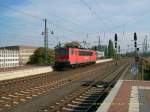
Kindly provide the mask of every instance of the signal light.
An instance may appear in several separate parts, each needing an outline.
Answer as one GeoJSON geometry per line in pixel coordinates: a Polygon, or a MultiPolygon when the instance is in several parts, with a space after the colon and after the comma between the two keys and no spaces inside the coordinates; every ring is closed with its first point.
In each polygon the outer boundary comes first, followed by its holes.
{"type": "Polygon", "coordinates": [[[115,34],[115,41],[118,41],[117,34],[115,34]]]}
{"type": "Polygon", "coordinates": [[[115,48],[117,48],[117,42],[115,42],[115,48]]]}
{"type": "Polygon", "coordinates": [[[137,36],[135,32],[134,34],[134,38],[135,42],[137,40],[137,36]]]}
{"type": "Polygon", "coordinates": [[[134,45],[135,49],[137,46],[137,42],[135,40],[134,45]]]}

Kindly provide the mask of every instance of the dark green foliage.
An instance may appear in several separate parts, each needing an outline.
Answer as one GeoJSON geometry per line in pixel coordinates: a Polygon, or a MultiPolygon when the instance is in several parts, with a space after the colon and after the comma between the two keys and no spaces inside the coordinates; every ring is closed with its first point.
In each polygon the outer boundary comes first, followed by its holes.
{"type": "MultiPolygon", "coordinates": [[[[45,54],[44,50],[45,52],[44,48],[40,47],[42,48],[39,48],[35,51],[33,55],[31,55],[30,59],[29,64],[37,64],[41,65],[45,64],[45,54]]],[[[50,49],[48,51],[48,64],[50,64],[54,63],[54,50],[50,49]]]]}
{"type": "Polygon", "coordinates": [[[108,55],[108,50],[107,45],[104,51],[104,54],[106,58],[108,55]]]}
{"type": "Polygon", "coordinates": [[[109,40],[108,51],[108,57],[110,58],[114,58],[115,56],[115,51],[112,40],[109,40]]]}
{"type": "Polygon", "coordinates": [[[150,52],[145,52],[141,54],[143,57],[150,57],[150,52]]]}
{"type": "Polygon", "coordinates": [[[135,56],[135,52],[127,52],[126,55],[128,57],[134,57],[135,56]]]}
{"type": "Polygon", "coordinates": [[[97,46],[92,46],[91,49],[97,51],[97,46]]]}

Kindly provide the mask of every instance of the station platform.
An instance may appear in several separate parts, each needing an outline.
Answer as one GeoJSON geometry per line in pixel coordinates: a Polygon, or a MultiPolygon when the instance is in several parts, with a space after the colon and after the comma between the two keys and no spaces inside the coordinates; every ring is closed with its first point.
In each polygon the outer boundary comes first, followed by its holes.
{"type": "Polygon", "coordinates": [[[119,80],[117,83],[106,98],[99,108],[98,108],[96,112],[150,112],[150,81],[146,81],[132,80],[119,80]]]}
{"type": "Polygon", "coordinates": [[[0,72],[0,81],[13,79],[18,78],[30,76],[44,73],[52,72],[53,70],[54,69],[50,66],[40,66],[38,67],[33,67],[22,69],[11,70],[11,71],[0,72]]]}
{"type": "MultiPolygon", "coordinates": [[[[40,66],[38,67],[25,67],[24,69],[20,69],[19,66],[17,70],[17,67],[15,70],[3,71],[0,72],[0,81],[13,79],[18,78],[30,76],[40,74],[51,72],[53,71],[53,68],[50,66],[40,66]]],[[[96,63],[102,63],[106,62],[113,61],[113,59],[103,59],[101,60],[97,60],[96,63]]]]}

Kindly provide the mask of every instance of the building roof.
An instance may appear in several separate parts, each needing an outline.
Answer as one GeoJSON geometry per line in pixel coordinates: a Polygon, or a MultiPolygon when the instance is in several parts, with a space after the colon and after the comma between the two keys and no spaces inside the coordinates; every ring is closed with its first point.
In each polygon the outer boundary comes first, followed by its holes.
{"type": "Polygon", "coordinates": [[[38,47],[33,46],[21,45],[18,45],[14,46],[10,46],[0,47],[0,49],[5,49],[3,48],[8,49],[20,49],[18,50],[23,49],[36,49],[38,47]]]}

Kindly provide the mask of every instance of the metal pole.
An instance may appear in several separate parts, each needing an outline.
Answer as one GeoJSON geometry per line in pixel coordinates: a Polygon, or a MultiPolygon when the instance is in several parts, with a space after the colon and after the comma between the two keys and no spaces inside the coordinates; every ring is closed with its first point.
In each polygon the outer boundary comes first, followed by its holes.
{"type": "Polygon", "coordinates": [[[144,67],[142,63],[142,80],[144,80],[144,67]]]}
{"type": "Polygon", "coordinates": [[[98,46],[98,51],[100,51],[101,47],[101,42],[100,37],[99,35],[98,46]]]}
{"type": "Polygon", "coordinates": [[[47,23],[47,19],[44,19],[45,26],[44,31],[44,41],[45,55],[45,62],[47,65],[48,61],[48,32],[47,23]]]}
{"type": "Polygon", "coordinates": [[[142,66],[142,81],[144,79],[143,74],[144,76],[143,71],[143,63],[142,66]]]}

